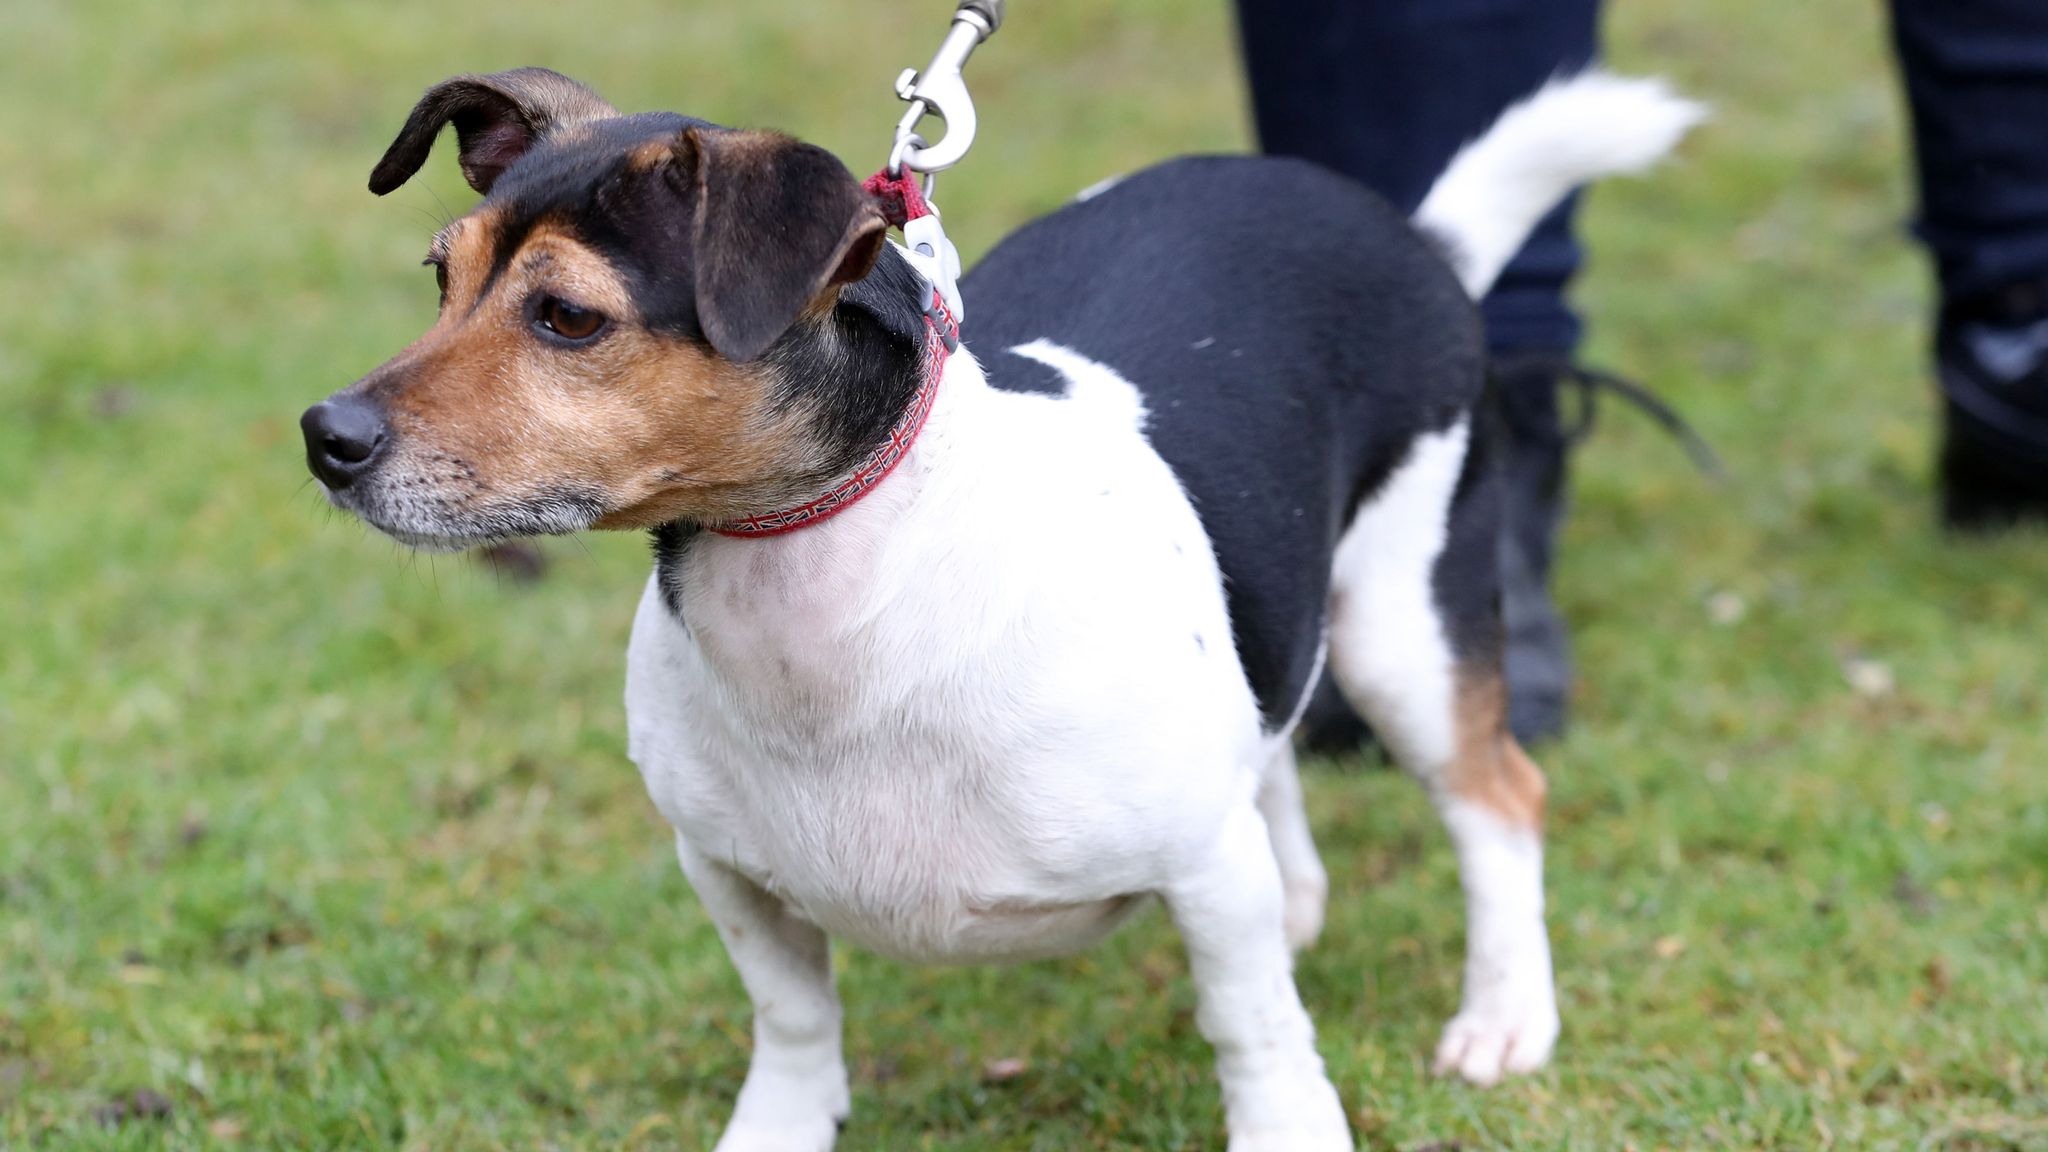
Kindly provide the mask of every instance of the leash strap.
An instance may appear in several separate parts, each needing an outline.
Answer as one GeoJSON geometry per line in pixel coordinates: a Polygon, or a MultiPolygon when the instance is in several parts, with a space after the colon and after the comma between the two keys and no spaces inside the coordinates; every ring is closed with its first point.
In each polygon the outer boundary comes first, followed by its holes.
{"type": "Polygon", "coordinates": [[[956,248],[945,234],[940,215],[909,169],[894,174],[886,167],[864,181],[863,188],[876,199],[885,219],[904,233],[904,255],[941,295],[955,323],[965,318],[958,287],[961,265],[956,248]]]}
{"type": "Polygon", "coordinates": [[[878,200],[885,220],[892,226],[902,228],[910,222],[931,214],[931,208],[917,180],[907,171],[893,175],[885,168],[871,175],[863,184],[864,190],[878,200]]]}

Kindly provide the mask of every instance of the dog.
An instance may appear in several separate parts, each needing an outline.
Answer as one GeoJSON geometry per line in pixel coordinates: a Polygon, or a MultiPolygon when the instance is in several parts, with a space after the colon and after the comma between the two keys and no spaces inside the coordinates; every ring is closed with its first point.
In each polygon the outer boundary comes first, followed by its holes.
{"type": "Polygon", "coordinates": [[[1232,1152],[1348,1150],[1351,1134],[1292,979],[1292,954],[1319,935],[1328,885],[1303,807],[1290,734],[1325,665],[1395,757],[1432,795],[1456,847],[1469,923],[1463,999],[1435,1054],[1436,1069],[1482,1084],[1544,1064],[1559,1030],[1540,869],[1545,779],[1505,730],[1495,494],[1475,413],[1485,367],[1475,300],[1541,217],[1583,182],[1653,164],[1701,114],[1658,83],[1589,73],[1547,85],[1458,155],[1411,220],[1356,183],[1303,162],[1250,156],[1176,159],[1096,189],[1001,241],[959,287],[974,316],[962,345],[943,298],[889,239],[880,204],[830,153],[793,139],[664,113],[623,115],[582,84],[542,69],[455,77],[427,91],[370,177],[380,195],[410,179],[449,123],[479,205],[432,240],[440,317],[416,343],[303,416],[308,462],[335,504],[406,544],[439,550],[592,528],[651,531],[655,553],[627,655],[629,750],[754,1004],[753,1059],[718,1152],[825,1152],[850,1113],[829,937],[916,962],[1007,962],[1089,946],[1157,900],[1186,939],[1201,1031],[1214,1049],[1232,1152]]]}

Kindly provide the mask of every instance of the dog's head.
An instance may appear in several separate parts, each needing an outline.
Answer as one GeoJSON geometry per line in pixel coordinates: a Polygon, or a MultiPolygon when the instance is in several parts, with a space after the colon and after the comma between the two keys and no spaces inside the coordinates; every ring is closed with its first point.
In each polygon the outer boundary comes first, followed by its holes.
{"type": "Polygon", "coordinates": [[[623,115],[585,86],[551,71],[532,69],[450,79],[427,91],[370,177],[371,191],[387,194],[418,172],[443,126],[455,125],[464,177],[484,197],[471,213],[437,233],[426,257],[443,289],[438,319],[424,335],[369,375],[308,411],[302,421],[310,466],[335,501],[385,532],[420,547],[455,547],[511,536],[720,519],[770,508],[832,475],[868,430],[846,428],[845,398],[829,395],[831,381],[792,379],[793,347],[830,341],[841,287],[868,275],[884,246],[885,224],[870,197],[831,153],[776,134],[731,130],[669,113],[623,115]]]}

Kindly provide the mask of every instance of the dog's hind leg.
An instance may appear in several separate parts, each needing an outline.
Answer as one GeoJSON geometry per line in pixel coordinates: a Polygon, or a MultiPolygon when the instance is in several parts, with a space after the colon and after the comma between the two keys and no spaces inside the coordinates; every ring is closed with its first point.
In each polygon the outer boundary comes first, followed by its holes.
{"type": "Polygon", "coordinates": [[[1463,419],[1445,431],[1419,436],[1406,459],[1364,502],[1338,548],[1333,573],[1331,663],[1337,682],[1401,765],[1427,787],[1452,836],[1466,900],[1467,956],[1461,1009],[1444,1031],[1435,1068],[1483,1084],[1545,1063],[1559,1031],[1551,959],[1545,924],[1540,831],[1545,791],[1543,776],[1507,732],[1496,546],[1499,512],[1486,462],[1467,452],[1471,426],[1463,419]]]}
{"type": "Polygon", "coordinates": [[[1291,949],[1300,950],[1314,943],[1323,927],[1329,885],[1327,873],[1315,846],[1307,816],[1292,743],[1282,740],[1271,756],[1261,780],[1256,803],[1268,829],[1283,887],[1285,936],[1291,949]]]}
{"type": "Polygon", "coordinates": [[[685,873],[719,933],[754,1005],[754,1051],[734,1114],[714,1152],[830,1152],[851,1106],[842,1052],[842,1013],[834,985],[828,939],[822,930],[792,915],[782,902],[738,874],[699,853],[679,838],[677,851],[685,873]]]}

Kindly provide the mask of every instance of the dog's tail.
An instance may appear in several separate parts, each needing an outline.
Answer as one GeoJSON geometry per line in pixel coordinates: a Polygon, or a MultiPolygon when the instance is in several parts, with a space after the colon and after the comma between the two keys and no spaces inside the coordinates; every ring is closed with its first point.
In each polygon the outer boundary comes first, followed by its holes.
{"type": "Polygon", "coordinates": [[[1662,80],[1629,78],[1593,70],[1551,81],[1529,98],[1505,111],[1485,134],[1462,149],[1433,186],[1414,217],[1415,225],[1447,246],[1446,256],[1472,298],[1482,297],[1542,218],[1576,188],[1604,176],[1646,169],[1668,153],[1688,131],[1707,116],[1706,106],[1677,96],[1662,80]]]}

